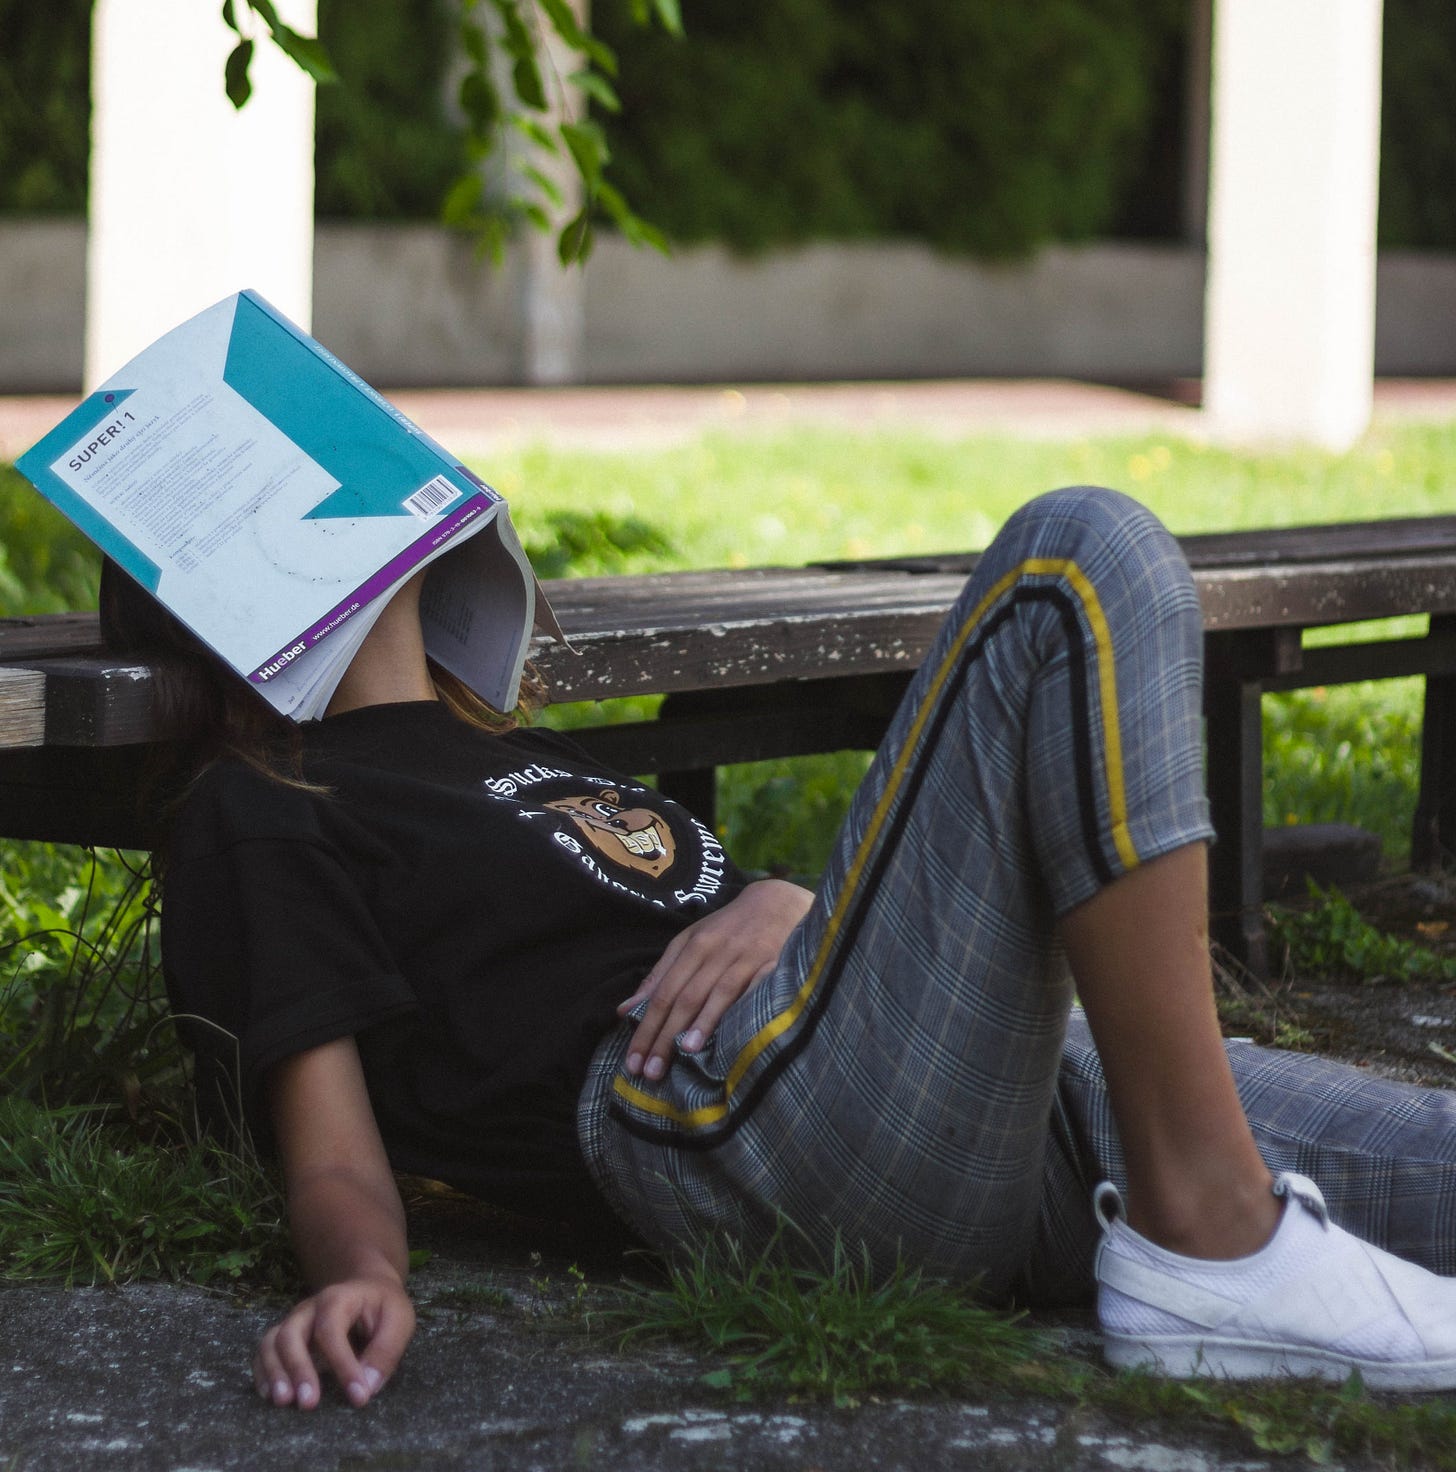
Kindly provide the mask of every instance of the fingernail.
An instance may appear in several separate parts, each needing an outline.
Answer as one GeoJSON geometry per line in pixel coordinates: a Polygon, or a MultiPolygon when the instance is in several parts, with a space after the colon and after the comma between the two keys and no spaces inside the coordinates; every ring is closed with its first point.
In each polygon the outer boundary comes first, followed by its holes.
{"type": "Polygon", "coordinates": [[[369,1392],[365,1384],[361,1381],[349,1382],[347,1389],[348,1397],[353,1405],[360,1408],[366,1403],[369,1397],[369,1392]]]}
{"type": "Polygon", "coordinates": [[[633,1053],[628,1055],[626,1062],[626,1069],[631,1074],[639,1074],[642,1070],[643,1061],[641,1053],[633,1053]]]}
{"type": "Polygon", "coordinates": [[[690,1052],[696,1051],[703,1045],[704,1039],[701,1030],[694,1028],[684,1035],[681,1041],[681,1045],[684,1050],[690,1052]]]}
{"type": "Polygon", "coordinates": [[[266,1383],[259,1383],[254,1386],[259,1397],[266,1400],[270,1398],[270,1389],[266,1383]]]}
{"type": "Polygon", "coordinates": [[[647,1077],[654,1080],[661,1078],[665,1071],[665,1062],[660,1058],[654,1056],[647,1061],[644,1071],[647,1077]]]}
{"type": "Polygon", "coordinates": [[[285,1379],[280,1378],[273,1383],[272,1390],[273,1399],[278,1403],[285,1403],[289,1397],[291,1390],[290,1383],[285,1379]]]}
{"type": "Polygon", "coordinates": [[[299,1386],[297,1393],[297,1400],[299,1405],[305,1407],[311,1407],[317,1399],[317,1391],[311,1384],[305,1383],[299,1386]]]}
{"type": "Polygon", "coordinates": [[[373,1366],[362,1366],[362,1374],[371,1394],[377,1391],[383,1382],[383,1374],[373,1366]]]}

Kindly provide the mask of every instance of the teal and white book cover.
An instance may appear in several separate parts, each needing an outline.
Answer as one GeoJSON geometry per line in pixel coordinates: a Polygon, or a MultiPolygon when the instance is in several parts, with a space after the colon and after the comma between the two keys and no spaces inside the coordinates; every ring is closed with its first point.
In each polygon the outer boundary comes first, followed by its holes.
{"type": "MultiPolygon", "coordinates": [[[[242,291],[200,313],[159,339],[105,382],[16,463],[40,491],[278,709],[300,718],[318,711],[320,669],[329,693],[372,618],[370,605],[455,542],[497,523],[490,553],[472,559],[491,580],[492,621],[511,612],[516,627],[486,632],[493,645],[485,698],[510,708],[533,621],[534,583],[497,495],[315,341],[252,291],[242,291]]],[[[447,652],[445,663],[479,689],[476,680],[447,652]]]]}

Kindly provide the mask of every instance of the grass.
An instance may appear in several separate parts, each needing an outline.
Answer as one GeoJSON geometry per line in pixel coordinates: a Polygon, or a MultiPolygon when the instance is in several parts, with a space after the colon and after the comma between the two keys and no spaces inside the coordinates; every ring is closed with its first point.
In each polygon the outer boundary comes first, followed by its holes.
{"type": "Polygon", "coordinates": [[[1011,1318],[978,1304],[969,1288],[938,1282],[902,1263],[884,1278],[873,1274],[867,1255],[855,1254],[837,1240],[824,1267],[806,1266],[782,1250],[783,1239],[794,1231],[786,1227],[763,1254],[750,1253],[733,1239],[714,1239],[669,1265],[665,1287],[634,1285],[622,1290],[606,1318],[620,1325],[620,1344],[674,1339],[715,1354],[722,1363],[704,1377],[704,1384],[742,1399],[771,1395],[853,1405],[877,1393],[923,1392],[965,1387],[1026,1388],[1047,1348],[1041,1337],[1020,1330],[1011,1318]]]}
{"type": "Polygon", "coordinates": [[[88,851],[20,843],[7,845],[4,871],[0,873],[0,1094],[53,1104],[87,1104],[99,1097],[127,1100],[135,1113],[142,1094],[177,1089],[182,1075],[166,1016],[160,976],[155,909],[145,855],[99,855],[88,851]]]}
{"type": "Polygon", "coordinates": [[[514,516],[525,529],[551,511],[599,511],[645,523],[662,531],[674,550],[641,555],[634,567],[724,566],[969,549],[984,546],[1013,509],[1045,489],[1074,482],[1120,487],[1146,503],[1177,533],[1450,511],[1456,458],[1456,424],[1375,431],[1350,452],[1338,456],[1312,450],[1250,454],[1157,436],[1043,442],[984,436],[955,440],[910,433],[858,433],[810,428],[743,438],[714,434],[675,448],[592,453],[535,447],[511,451],[477,468],[510,499],[514,516]]]}
{"type": "Polygon", "coordinates": [[[0,1100],[0,1273],[9,1281],[113,1286],[141,1279],[213,1284],[240,1280],[285,1287],[294,1280],[280,1193],[272,1177],[255,1161],[212,1142],[189,1137],[144,1141],[108,1122],[104,1111],[47,1110],[13,1095],[0,1100]]]}
{"type": "Polygon", "coordinates": [[[978,1303],[967,1288],[900,1267],[884,1278],[873,1278],[859,1255],[838,1242],[822,1268],[804,1267],[782,1250],[789,1227],[766,1253],[754,1255],[730,1240],[702,1245],[667,1265],[665,1281],[612,1292],[593,1322],[615,1331],[620,1348],[665,1340],[710,1356],[715,1366],[700,1377],[703,1385],[736,1400],[793,1400],[851,1406],[876,1395],[941,1394],[997,1399],[1033,1397],[1097,1410],[1123,1424],[1180,1433],[1232,1432],[1261,1452],[1302,1455],[1320,1465],[1351,1454],[1394,1465],[1456,1470],[1456,1402],[1370,1396],[1355,1377],[1341,1385],[1291,1380],[1230,1384],[1208,1381],[1178,1382],[1138,1372],[1112,1373],[1063,1348],[1060,1336],[978,1303]]]}

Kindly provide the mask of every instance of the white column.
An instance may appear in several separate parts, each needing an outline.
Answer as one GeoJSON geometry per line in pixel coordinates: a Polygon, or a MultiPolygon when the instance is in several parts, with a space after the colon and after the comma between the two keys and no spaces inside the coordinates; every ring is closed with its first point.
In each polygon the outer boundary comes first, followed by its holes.
{"type": "MultiPolygon", "coordinates": [[[[273,45],[260,23],[252,64],[253,95],[241,111],[234,108],[224,92],[224,63],[237,37],[220,19],[221,5],[207,0],[96,0],[93,15],[93,108],[88,239],[85,379],[88,389],[163,332],[232,291],[252,286],[303,327],[310,325],[312,293],[314,92],[311,80],[273,45]]],[[[316,0],[284,0],[278,11],[299,32],[314,34],[316,0]]]]}
{"type": "Polygon", "coordinates": [[[1372,398],[1376,211],[1379,146],[1381,0],[1216,0],[1213,55],[1213,104],[1204,401],[1214,431],[1242,439],[1302,439],[1338,449],[1350,445],[1368,425],[1372,398]]]}
{"type": "MultiPolygon", "coordinates": [[[[573,382],[581,377],[585,328],[585,273],[580,265],[562,267],[556,248],[560,226],[579,212],[582,196],[580,177],[567,157],[538,152],[531,161],[561,189],[563,205],[552,213],[554,228],[548,232],[527,227],[521,232],[520,247],[524,258],[521,305],[523,377],[528,384],[557,384],[573,382]]],[[[581,64],[580,59],[560,43],[553,30],[543,25],[546,40],[541,66],[552,101],[551,123],[574,120],[586,112],[583,95],[565,79],[581,64]],[[557,77],[561,79],[559,93],[553,94],[557,77]]],[[[569,0],[582,27],[589,23],[589,0],[569,0]]]]}

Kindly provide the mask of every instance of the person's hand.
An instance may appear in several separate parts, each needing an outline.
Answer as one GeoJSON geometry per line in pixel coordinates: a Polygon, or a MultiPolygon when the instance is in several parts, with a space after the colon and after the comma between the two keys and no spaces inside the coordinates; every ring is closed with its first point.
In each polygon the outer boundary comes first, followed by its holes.
{"type": "Polygon", "coordinates": [[[362,1407],[389,1380],[415,1330],[415,1310],[403,1286],[387,1277],[353,1279],[330,1285],[300,1302],[263,1336],[253,1362],[254,1383],[260,1396],[279,1406],[293,1405],[309,1410],[319,1403],[321,1390],[316,1358],[329,1368],[353,1406],[362,1407]]]}
{"type": "Polygon", "coordinates": [[[786,881],[771,879],[752,883],[727,904],[677,934],[632,996],[618,1006],[623,1015],[650,997],[650,1003],[629,1044],[626,1071],[658,1080],[666,1073],[675,1039],[682,1033],[680,1047],[691,1053],[703,1047],[728,1007],[771,971],[790,933],[807,912],[814,896],[808,891],[786,881]]]}

